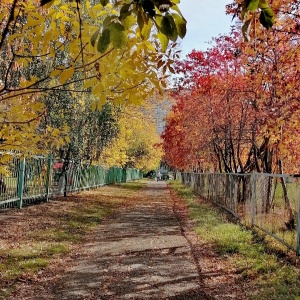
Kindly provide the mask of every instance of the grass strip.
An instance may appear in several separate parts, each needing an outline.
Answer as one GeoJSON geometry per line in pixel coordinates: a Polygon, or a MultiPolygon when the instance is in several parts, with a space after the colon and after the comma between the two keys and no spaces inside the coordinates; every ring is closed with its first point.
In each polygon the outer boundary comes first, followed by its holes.
{"type": "Polygon", "coordinates": [[[257,288],[248,292],[249,300],[300,300],[300,270],[287,261],[271,253],[267,247],[255,233],[229,221],[226,213],[221,212],[219,208],[215,207],[210,202],[201,201],[196,197],[191,189],[184,186],[178,181],[173,181],[169,183],[177,193],[180,198],[184,199],[189,211],[189,215],[196,223],[195,232],[205,241],[211,243],[219,255],[226,255],[237,268],[245,280],[251,280],[257,288]]]}

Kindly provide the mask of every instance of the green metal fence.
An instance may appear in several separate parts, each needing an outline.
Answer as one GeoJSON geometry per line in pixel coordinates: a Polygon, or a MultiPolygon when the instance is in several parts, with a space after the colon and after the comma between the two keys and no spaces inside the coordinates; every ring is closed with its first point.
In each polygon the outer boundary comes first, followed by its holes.
{"type": "Polygon", "coordinates": [[[300,186],[300,178],[294,176],[278,174],[264,174],[260,173],[242,174],[231,174],[191,173],[177,173],[176,176],[180,178],[185,185],[193,188],[195,193],[215,203],[228,211],[242,222],[246,226],[258,228],[274,238],[282,244],[295,251],[297,255],[300,255],[300,186]],[[291,215],[294,217],[293,224],[291,222],[291,215]]]}
{"type": "Polygon", "coordinates": [[[53,159],[51,156],[47,157],[39,156],[33,156],[27,159],[23,158],[13,157],[9,165],[7,165],[6,174],[0,174],[0,208],[7,208],[16,207],[21,208],[23,205],[35,202],[47,201],[51,197],[62,195],[87,189],[96,188],[105,185],[131,181],[140,179],[144,176],[140,170],[132,169],[126,169],[115,167],[105,169],[103,166],[93,165],[75,161],[69,161],[67,164],[60,160],[53,159]]]}

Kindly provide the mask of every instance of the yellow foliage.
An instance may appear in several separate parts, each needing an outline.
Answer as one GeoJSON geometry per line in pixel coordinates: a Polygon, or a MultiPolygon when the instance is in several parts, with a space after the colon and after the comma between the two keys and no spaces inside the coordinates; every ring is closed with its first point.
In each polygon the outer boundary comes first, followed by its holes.
{"type": "Polygon", "coordinates": [[[67,136],[67,129],[63,129],[59,130],[48,127],[42,133],[38,128],[41,121],[45,114],[45,109],[43,103],[36,101],[35,96],[24,96],[22,97],[16,97],[10,101],[9,105],[6,103],[0,103],[0,133],[1,145],[0,143],[1,161],[2,164],[11,159],[11,152],[18,153],[23,155],[42,154],[46,154],[48,149],[58,148],[65,144],[67,136]]]}
{"type": "MultiPolygon", "coordinates": [[[[47,115],[43,103],[49,89],[53,88],[83,92],[92,91],[96,98],[92,103],[92,108],[100,110],[106,101],[110,101],[116,105],[133,104],[139,105],[161,86],[158,73],[157,59],[163,57],[150,42],[141,38],[140,30],[133,21],[132,16],[128,16],[124,22],[124,32],[121,37],[127,36],[126,42],[127,46],[121,49],[114,49],[120,44],[116,40],[110,44],[105,53],[98,53],[96,38],[94,44],[91,40],[91,36],[103,25],[105,18],[109,16],[114,17],[117,13],[110,4],[103,7],[99,4],[94,5],[87,1],[84,6],[79,5],[79,11],[76,3],[70,1],[56,0],[52,6],[39,7],[40,1],[36,0],[17,2],[13,20],[7,18],[13,6],[14,0],[1,1],[0,16],[0,38],[1,52],[0,61],[3,68],[0,79],[0,101],[1,105],[0,120],[0,138],[4,141],[0,145],[0,151],[4,152],[13,150],[23,153],[39,153],[61,146],[66,140],[67,129],[61,128],[59,133],[54,129],[49,127],[42,132],[40,128],[41,121],[47,115]],[[2,36],[4,28],[11,30],[8,35],[2,36]]],[[[106,152],[106,163],[119,165],[132,164],[144,168],[148,165],[156,165],[161,155],[161,150],[154,149],[153,145],[160,142],[155,132],[155,123],[146,120],[142,112],[135,108],[128,109],[122,108],[123,112],[120,122],[121,129],[119,138],[111,146],[110,153],[106,152]],[[148,154],[138,158],[134,153],[134,149],[144,146],[148,154]],[[129,113],[138,115],[126,118],[129,113]]],[[[151,37],[150,27],[144,27],[142,34],[151,37]]],[[[120,33],[116,29],[115,36],[120,33]]]]}
{"type": "Polygon", "coordinates": [[[145,172],[157,168],[162,158],[163,154],[162,148],[160,146],[161,141],[156,129],[155,123],[149,110],[142,110],[136,106],[130,105],[132,106],[122,106],[121,115],[119,121],[119,134],[107,148],[105,148],[101,156],[100,162],[108,167],[114,166],[125,167],[131,167],[143,170],[145,172]]]}

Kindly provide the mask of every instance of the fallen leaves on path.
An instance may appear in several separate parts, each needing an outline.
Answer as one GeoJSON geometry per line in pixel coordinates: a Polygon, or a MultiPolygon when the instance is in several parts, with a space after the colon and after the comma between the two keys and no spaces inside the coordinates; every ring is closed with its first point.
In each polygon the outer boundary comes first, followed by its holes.
{"type": "MultiPolygon", "coordinates": [[[[212,245],[204,242],[194,233],[194,225],[188,216],[188,210],[183,200],[170,190],[170,197],[164,199],[164,206],[159,207],[162,203],[156,199],[161,192],[158,188],[151,193],[144,194],[142,190],[126,188],[126,186],[107,186],[97,190],[89,191],[63,198],[58,198],[47,203],[26,207],[21,210],[14,210],[0,211],[0,225],[2,229],[0,233],[0,255],[1,259],[0,268],[1,283],[0,299],[37,299],[37,295],[47,295],[43,299],[54,299],[55,291],[53,287],[61,285],[61,276],[75,261],[80,260],[84,256],[88,259],[88,253],[83,253],[82,245],[92,243],[94,238],[93,231],[99,223],[113,223],[115,217],[125,212],[129,212],[131,207],[138,205],[141,210],[150,208],[153,212],[160,211],[164,216],[164,211],[169,208],[173,211],[182,235],[187,239],[192,257],[191,263],[195,265],[200,279],[201,293],[209,295],[215,299],[232,299],[247,300],[244,291],[248,286],[236,272],[235,267],[223,256],[218,256],[214,251],[212,245]],[[23,260],[27,261],[27,269],[22,267],[23,260]],[[7,270],[7,265],[11,270],[11,274],[7,270]],[[38,259],[45,259],[44,264],[38,259]],[[50,289],[52,293],[47,296],[50,289]]],[[[141,259],[151,259],[151,255],[155,254],[162,260],[172,253],[181,250],[169,249],[157,249],[157,253],[152,251],[148,256],[147,251],[139,252],[141,259]]],[[[173,297],[169,299],[199,299],[199,289],[191,291],[180,297],[173,297]]],[[[108,277],[101,288],[104,292],[110,285],[123,279],[119,278],[108,277]]],[[[128,267],[123,275],[126,277],[139,271],[138,264],[128,267]]],[[[146,290],[149,286],[149,282],[144,282],[140,288],[146,290]]],[[[88,298],[80,299],[98,299],[96,295],[91,293],[88,298]]],[[[126,253],[120,259],[120,264],[126,255],[130,257],[135,253],[126,253]]],[[[109,274],[109,268],[104,266],[103,273],[109,274]]],[[[116,232],[116,241],[119,236],[116,232]]],[[[90,259],[93,260],[92,253],[90,259]]]]}

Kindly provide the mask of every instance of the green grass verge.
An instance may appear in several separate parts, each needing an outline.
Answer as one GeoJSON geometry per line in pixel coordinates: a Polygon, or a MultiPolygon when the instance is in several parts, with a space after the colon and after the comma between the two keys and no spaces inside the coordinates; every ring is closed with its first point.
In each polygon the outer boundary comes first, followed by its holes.
{"type": "MultiPolygon", "coordinates": [[[[45,268],[52,258],[67,254],[70,250],[72,245],[81,241],[87,232],[94,228],[105,216],[111,212],[111,208],[98,205],[92,205],[87,201],[84,208],[81,206],[75,207],[71,210],[61,213],[57,213],[55,217],[56,221],[55,225],[46,229],[37,229],[28,234],[28,240],[14,249],[4,249],[0,251],[0,255],[1,259],[0,268],[1,277],[5,280],[15,280],[24,273],[31,274],[45,268]]],[[[0,292],[0,300],[1,298],[1,290],[0,292]]]]}
{"type": "Polygon", "coordinates": [[[201,239],[211,243],[217,252],[221,255],[226,255],[235,265],[244,278],[253,281],[257,289],[248,292],[249,300],[300,300],[300,270],[270,252],[265,245],[253,232],[246,229],[237,224],[230,223],[226,214],[221,212],[218,208],[214,207],[208,203],[198,201],[191,189],[184,187],[179,181],[173,181],[169,183],[182,199],[184,199],[189,209],[189,213],[191,218],[196,221],[196,233],[200,235],[201,239]]]}

